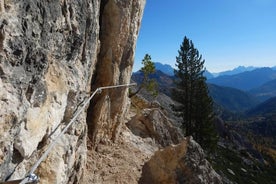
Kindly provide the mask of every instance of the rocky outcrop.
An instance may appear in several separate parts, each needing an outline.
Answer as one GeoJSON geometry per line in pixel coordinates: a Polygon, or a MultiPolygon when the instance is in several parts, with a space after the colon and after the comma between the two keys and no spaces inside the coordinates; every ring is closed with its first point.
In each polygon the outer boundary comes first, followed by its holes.
{"type": "MultiPolygon", "coordinates": [[[[133,0],[129,1],[123,0],[85,0],[81,1],[65,0],[56,1],[34,0],[4,1],[0,0],[0,7],[0,124],[0,180],[23,178],[30,168],[70,120],[82,103],[88,96],[90,92],[101,86],[120,84],[129,82],[132,68],[135,45],[145,2],[144,0],[133,0]]],[[[61,137],[59,142],[36,171],[41,179],[41,183],[79,183],[85,168],[87,148],[86,144],[88,131],[95,148],[99,142],[105,139],[110,140],[115,140],[120,129],[120,120],[122,120],[127,109],[127,89],[104,91],[94,99],[89,109],[88,118],[85,111],[77,118],[77,122],[61,137]]]]}
{"type": "Polygon", "coordinates": [[[130,132],[125,131],[122,135],[128,135],[127,140],[131,142],[134,148],[131,149],[137,149],[136,154],[139,159],[139,155],[147,156],[141,164],[142,166],[140,174],[138,179],[135,183],[190,183],[223,183],[221,178],[215,171],[207,160],[204,152],[200,145],[195,142],[192,137],[184,138],[179,129],[173,123],[171,119],[167,118],[165,110],[161,110],[157,102],[150,103],[140,96],[136,96],[131,98],[132,106],[131,110],[135,112],[134,114],[126,124],[130,132]]]}
{"type": "Polygon", "coordinates": [[[183,135],[181,134],[181,130],[180,130],[175,126],[173,126],[172,122],[169,120],[159,108],[148,108],[150,109],[145,109],[140,113],[139,113],[135,116],[126,124],[131,131],[136,135],[143,138],[150,138],[154,140],[162,147],[168,146],[173,144],[177,144],[183,139],[183,135]]]}
{"type": "Polygon", "coordinates": [[[191,137],[184,140],[179,144],[174,146],[169,146],[165,148],[154,153],[150,160],[143,166],[142,173],[139,183],[165,184],[168,183],[174,184],[179,183],[203,183],[207,184],[212,183],[222,183],[222,179],[212,168],[209,162],[205,159],[203,150],[191,137]]]}

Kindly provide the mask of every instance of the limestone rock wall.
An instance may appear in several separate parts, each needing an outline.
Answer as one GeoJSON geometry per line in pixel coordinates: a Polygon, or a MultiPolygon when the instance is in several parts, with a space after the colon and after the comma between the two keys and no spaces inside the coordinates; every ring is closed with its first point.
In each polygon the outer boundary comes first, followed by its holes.
{"type": "MultiPolygon", "coordinates": [[[[70,120],[83,101],[92,91],[101,86],[129,83],[132,68],[134,51],[145,0],[58,0],[54,1],[40,0],[0,0],[0,7],[0,136],[0,181],[11,179],[22,178],[28,171],[55,137],[70,120]]],[[[94,99],[89,109],[89,118],[84,110],[75,123],[61,138],[58,144],[40,166],[36,172],[41,177],[41,183],[78,183],[82,176],[86,161],[87,142],[87,131],[95,144],[103,139],[115,139],[120,126],[120,121],[124,116],[127,108],[127,89],[105,91],[94,99]]]]}
{"type": "MultiPolygon", "coordinates": [[[[135,46],[145,3],[145,0],[103,0],[101,8],[101,23],[100,21],[101,29],[100,34],[101,48],[98,57],[99,61],[96,66],[96,71],[93,76],[92,89],[102,86],[125,84],[130,82],[134,57],[135,46]]],[[[126,88],[120,88],[116,89],[104,90],[103,93],[94,99],[89,109],[88,121],[89,134],[92,141],[96,145],[100,142],[105,142],[109,140],[116,141],[118,134],[121,128],[121,124],[124,120],[129,105],[127,97],[128,89],[126,88]]]]}

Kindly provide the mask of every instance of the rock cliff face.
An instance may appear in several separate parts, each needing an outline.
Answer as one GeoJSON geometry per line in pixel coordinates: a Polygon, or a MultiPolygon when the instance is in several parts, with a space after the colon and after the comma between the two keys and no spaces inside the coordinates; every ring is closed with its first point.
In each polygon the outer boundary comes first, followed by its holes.
{"type": "MultiPolygon", "coordinates": [[[[85,0],[81,1],[67,0],[52,1],[40,0],[0,0],[0,108],[0,180],[22,178],[26,174],[50,143],[60,133],[62,129],[70,120],[83,101],[87,98],[90,92],[101,86],[121,84],[129,82],[132,68],[135,45],[145,2],[144,0],[85,0]]],[[[115,140],[120,129],[122,119],[127,108],[127,89],[105,90],[93,100],[87,114],[85,111],[77,118],[77,122],[60,139],[58,144],[35,172],[41,177],[41,183],[78,183],[85,169],[87,145],[87,131],[94,147],[101,141],[115,140]]]]}
{"type": "MultiPolygon", "coordinates": [[[[94,71],[92,82],[92,90],[97,87],[118,84],[124,84],[129,83],[132,71],[132,67],[134,58],[134,54],[137,37],[143,11],[145,0],[133,0],[129,1],[125,0],[124,1],[116,0],[105,0],[102,2],[101,11],[100,34],[101,48],[99,52],[98,59],[95,72],[94,71]]],[[[88,121],[89,134],[92,141],[96,144],[101,141],[111,140],[115,141],[128,108],[127,94],[128,90],[122,88],[107,91],[103,91],[102,95],[95,99],[89,109],[87,123],[88,121]]]]}

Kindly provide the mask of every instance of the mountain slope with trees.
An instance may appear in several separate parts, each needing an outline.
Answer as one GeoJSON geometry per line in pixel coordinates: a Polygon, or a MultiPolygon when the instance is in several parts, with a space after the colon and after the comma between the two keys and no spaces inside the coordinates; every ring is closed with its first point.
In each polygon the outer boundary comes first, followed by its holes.
{"type": "Polygon", "coordinates": [[[154,63],[151,59],[151,57],[149,54],[145,54],[145,55],[142,61],[143,66],[140,70],[139,72],[140,76],[138,85],[138,89],[134,92],[130,91],[129,97],[131,98],[132,97],[139,93],[142,89],[146,89],[148,91],[153,95],[157,95],[158,91],[157,90],[157,85],[156,81],[152,78],[149,76],[155,73],[155,67],[154,63]]]}
{"type": "Polygon", "coordinates": [[[264,101],[272,97],[276,96],[276,79],[272,80],[264,84],[263,85],[253,89],[248,92],[253,95],[257,98],[262,101],[264,101]]]}
{"type": "MultiPolygon", "coordinates": [[[[150,79],[154,79],[158,85],[158,91],[159,93],[163,93],[169,96],[171,96],[170,91],[172,90],[170,90],[173,86],[174,85],[173,83],[174,77],[166,74],[159,70],[156,70],[155,72],[149,75],[149,76],[150,79]]],[[[133,72],[131,79],[137,83],[138,85],[141,84],[141,83],[143,79],[143,73],[139,71],[134,73],[133,72]]]]}
{"type": "MultiPolygon", "coordinates": [[[[216,109],[217,108],[223,108],[224,110],[232,113],[237,112],[242,112],[251,108],[258,104],[260,101],[250,94],[241,90],[240,90],[233,88],[220,86],[213,84],[209,84],[208,82],[208,86],[209,94],[212,98],[215,104],[216,109]]],[[[156,72],[148,76],[153,79],[158,83],[158,87],[159,93],[163,93],[167,95],[167,96],[171,96],[171,90],[174,86],[174,81],[176,78],[168,75],[159,70],[156,70],[156,72]]],[[[140,72],[134,72],[131,79],[139,84],[141,83],[143,78],[143,74],[140,72]]]]}
{"type": "Polygon", "coordinates": [[[249,109],[253,107],[259,103],[259,101],[251,95],[243,91],[233,88],[220,86],[212,84],[208,84],[208,87],[210,95],[213,99],[215,103],[229,111],[234,112],[242,112],[249,109]]]}
{"type": "MultiPolygon", "coordinates": [[[[274,116],[276,117],[276,97],[272,97],[274,98],[271,98],[258,105],[247,112],[247,115],[250,116],[274,116]]],[[[274,119],[276,120],[276,118],[274,119]]]]}

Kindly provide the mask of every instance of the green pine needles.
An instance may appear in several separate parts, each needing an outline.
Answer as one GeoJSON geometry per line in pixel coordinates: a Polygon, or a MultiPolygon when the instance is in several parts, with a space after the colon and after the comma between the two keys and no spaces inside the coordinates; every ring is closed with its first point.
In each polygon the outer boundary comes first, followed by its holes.
{"type": "Polygon", "coordinates": [[[176,58],[176,68],[174,72],[176,77],[175,84],[176,87],[172,89],[172,99],[179,103],[179,105],[173,105],[172,108],[177,116],[181,117],[182,121],[182,130],[186,136],[192,136],[201,146],[207,150],[211,150],[216,147],[218,138],[215,128],[214,123],[213,103],[211,98],[208,93],[208,88],[206,83],[206,79],[203,75],[204,71],[205,71],[204,66],[205,59],[204,61],[199,53],[199,52],[194,46],[193,42],[186,37],[185,37],[176,58]]]}
{"type": "Polygon", "coordinates": [[[149,92],[152,96],[157,96],[158,94],[158,85],[155,79],[150,77],[150,75],[154,74],[156,70],[155,67],[154,63],[152,60],[150,55],[146,53],[142,61],[142,65],[143,65],[140,70],[141,73],[142,71],[143,77],[141,84],[139,84],[138,90],[135,92],[134,93],[130,92],[129,96],[130,98],[134,96],[138,93],[143,89],[144,89],[149,92]]]}

